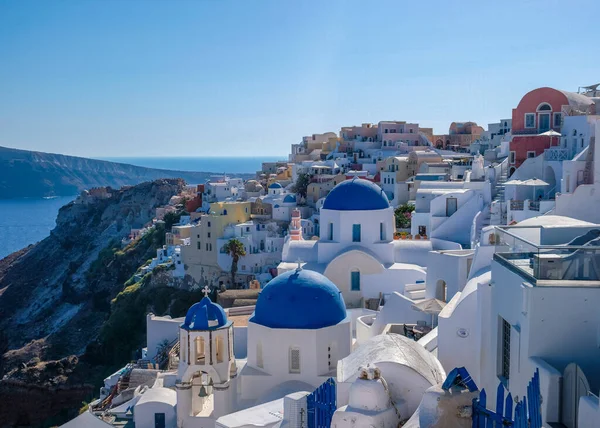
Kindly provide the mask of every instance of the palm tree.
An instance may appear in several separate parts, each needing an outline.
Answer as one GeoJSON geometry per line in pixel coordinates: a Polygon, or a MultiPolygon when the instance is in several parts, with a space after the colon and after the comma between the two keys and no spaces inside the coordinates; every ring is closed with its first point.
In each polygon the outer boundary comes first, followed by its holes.
{"type": "Polygon", "coordinates": [[[230,271],[231,275],[232,287],[235,286],[235,276],[238,269],[238,264],[239,258],[245,256],[246,252],[244,247],[242,243],[238,240],[234,238],[230,240],[224,245],[222,250],[229,254],[232,258],[231,269],[230,271]]]}

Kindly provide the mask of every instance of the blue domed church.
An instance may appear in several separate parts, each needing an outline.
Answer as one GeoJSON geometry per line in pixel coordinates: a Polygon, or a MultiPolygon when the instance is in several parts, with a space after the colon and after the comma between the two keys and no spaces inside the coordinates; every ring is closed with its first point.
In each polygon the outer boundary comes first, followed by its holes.
{"type": "Polygon", "coordinates": [[[278,267],[279,274],[294,269],[300,259],[304,269],[321,273],[335,284],[341,292],[348,308],[364,307],[364,300],[396,292],[403,294],[405,285],[424,281],[426,276],[425,264],[428,252],[432,249],[430,241],[412,242],[394,240],[395,226],[394,210],[383,190],[376,184],[367,180],[356,178],[342,182],[333,188],[327,196],[319,213],[319,241],[286,241],[282,253],[282,262],[278,267]]]}
{"type": "Polygon", "coordinates": [[[241,403],[261,403],[296,391],[312,391],[330,377],[336,375],[337,361],[350,354],[352,342],[351,321],[346,312],[346,306],[341,292],[331,281],[321,274],[298,267],[271,280],[260,293],[253,316],[249,319],[247,343],[247,362],[241,371],[241,403]]]}

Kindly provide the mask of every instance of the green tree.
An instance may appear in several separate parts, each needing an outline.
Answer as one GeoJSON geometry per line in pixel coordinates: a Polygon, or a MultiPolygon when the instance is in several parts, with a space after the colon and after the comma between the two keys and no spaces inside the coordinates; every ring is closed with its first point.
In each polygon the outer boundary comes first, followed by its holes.
{"type": "Polygon", "coordinates": [[[294,192],[300,195],[301,197],[306,198],[308,185],[310,184],[310,175],[306,173],[300,173],[295,183],[293,188],[294,192]]]}
{"type": "Polygon", "coordinates": [[[231,275],[232,286],[236,285],[235,278],[238,268],[238,263],[240,258],[246,255],[245,249],[242,243],[238,240],[234,238],[228,241],[223,247],[223,251],[229,254],[232,258],[232,262],[230,271],[231,275]]]}
{"type": "Polygon", "coordinates": [[[395,209],[395,213],[396,227],[399,228],[411,228],[411,223],[412,213],[415,209],[415,206],[411,204],[404,204],[395,209]]]}

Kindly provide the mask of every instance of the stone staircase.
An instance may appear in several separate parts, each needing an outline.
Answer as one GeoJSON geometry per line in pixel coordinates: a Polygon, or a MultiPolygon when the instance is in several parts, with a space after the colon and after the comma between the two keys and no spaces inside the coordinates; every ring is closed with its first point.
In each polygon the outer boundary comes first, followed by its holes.
{"type": "Polygon", "coordinates": [[[500,165],[500,175],[494,186],[494,196],[490,208],[487,215],[489,217],[487,225],[492,224],[506,224],[507,220],[507,213],[505,195],[505,184],[508,180],[508,157],[500,165]],[[500,210],[501,216],[496,218],[492,219],[489,213],[491,208],[492,207],[496,207],[500,210]]]}
{"type": "Polygon", "coordinates": [[[425,299],[426,288],[426,284],[424,282],[422,283],[410,284],[406,284],[404,291],[404,296],[418,303],[419,302],[425,299]]]}

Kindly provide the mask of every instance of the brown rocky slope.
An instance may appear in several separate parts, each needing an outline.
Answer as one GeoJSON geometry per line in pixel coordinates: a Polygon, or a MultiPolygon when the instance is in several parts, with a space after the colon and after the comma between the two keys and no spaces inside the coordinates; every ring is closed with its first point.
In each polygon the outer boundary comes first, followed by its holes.
{"type": "Polygon", "coordinates": [[[139,228],[151,221],[157,207],[165,204],[182,189],[184,181],[176,179],[162,179],[119,190],[112,190],[109,198],[73,202],[60,209],[56,227],[46,239],[0,261],[0,368],[0,426],[48,426],[65,420],[95,393],[99,381],[113,369],[132,357],[131,351],[142,343],[144,314],[148,309],[159,313],[179,313],[197,297],[192,293],[158,285],[155,290],[139,289],[122,297],[125,284],[136,271],[164,242],[164,226],[159,226],[137,241],[123,249],[119,242],[133,228],[139,228]],[[173,298],[181,298],[184,304],[173,305],[173,298]]]}

